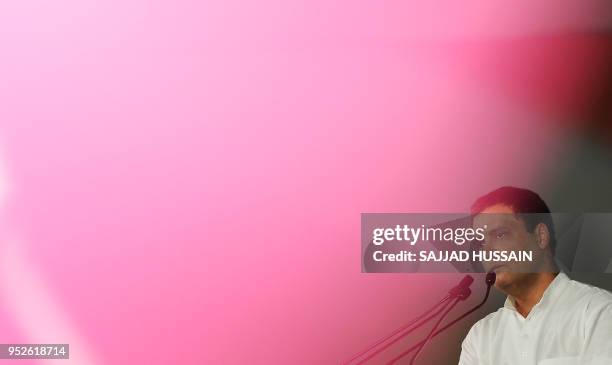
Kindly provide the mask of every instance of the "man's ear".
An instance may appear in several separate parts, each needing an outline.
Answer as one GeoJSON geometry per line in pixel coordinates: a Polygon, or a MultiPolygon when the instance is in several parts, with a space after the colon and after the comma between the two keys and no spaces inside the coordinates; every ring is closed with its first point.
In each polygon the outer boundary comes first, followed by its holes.
{"type": "Polygon", "coordinates": [[[538,245],[541,249],[545,249],[549,247],[551,238],[549,229],[548,229],[547,225],[543,223],[539,223],[536,227],[535,232],[538,244],[538,245]]]}

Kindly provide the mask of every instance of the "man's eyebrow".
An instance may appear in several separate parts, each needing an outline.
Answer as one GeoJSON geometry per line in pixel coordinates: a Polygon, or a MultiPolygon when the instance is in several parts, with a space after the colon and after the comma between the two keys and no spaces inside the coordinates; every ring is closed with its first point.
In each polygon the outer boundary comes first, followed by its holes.
{"type": "Polygon", "coordinates": [[[507,230],[511,229],[509,227],[504,225],[499,225],[501,226],[496,226],[496,227],[486,231],[487,234],[493,234],[498,232],[502,230],[507,230]]]}

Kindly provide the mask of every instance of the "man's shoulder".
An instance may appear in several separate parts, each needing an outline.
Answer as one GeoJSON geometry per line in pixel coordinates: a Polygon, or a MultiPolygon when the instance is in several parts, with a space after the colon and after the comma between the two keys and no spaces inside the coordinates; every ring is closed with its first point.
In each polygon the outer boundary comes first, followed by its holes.
{"type": "Polygon", "coordinates": [[[570,279],[568,282],[570,289],[583,293],[595,294],[597,295],[606,296],[608,300],[612,300],[612,294],[610,291],[576,280],[570,279]]]}
{"type": "MultiPolygon", "coordinates": [[[[569,280],[563,294],[564,298],[557,304],[564,304],[567,308],[564,310],[578,311],[582,310],[586,312],[597,311],[603,308],[612,308],[612,292],[606,290],[592,285],[573,280],[569,280]]],[[[511,315],[511,311],[507,308],[503,306],[495,311],[487,315],[475,323],[469,331],[478,333],[484,331],[498,329],[501,323],[507,316],[511,315]]]]}
{"type": "Polygon", "coordinates": [[[580,306],[582,304],[586,310],[602,307],[612,306],[612,293],[609,291],[592,285],[573,280],[570,279],[564,293],[570,299],[565,301],[566,302],[571,304],[580,306]]]}

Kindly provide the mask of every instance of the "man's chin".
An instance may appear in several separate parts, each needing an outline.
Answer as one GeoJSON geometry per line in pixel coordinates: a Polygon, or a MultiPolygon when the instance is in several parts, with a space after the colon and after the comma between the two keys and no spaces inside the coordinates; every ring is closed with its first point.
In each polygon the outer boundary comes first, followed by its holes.
{"type": "Polygon", "coordinates": [[[496,272],[496,275],[495,286],[497,289],[502,291],[510,285],[512,281],[512,277],[511,273],[503,271],[499,271],[501,272],[496,272]]]}

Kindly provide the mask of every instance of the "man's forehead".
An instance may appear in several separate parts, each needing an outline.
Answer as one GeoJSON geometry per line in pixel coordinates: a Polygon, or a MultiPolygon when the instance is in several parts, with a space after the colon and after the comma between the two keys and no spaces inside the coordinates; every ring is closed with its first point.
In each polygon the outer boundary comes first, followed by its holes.
{"type": "Polygon", "coordinates": [[[485,209],[481,212],[474,216],[473,222],[475,227],[482,227],[487,226],[487,229],[493,229],[496,227],[504,225],[513,225],[521,222],[511,207],[504,204],[496,204],[485,209]]]}

